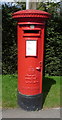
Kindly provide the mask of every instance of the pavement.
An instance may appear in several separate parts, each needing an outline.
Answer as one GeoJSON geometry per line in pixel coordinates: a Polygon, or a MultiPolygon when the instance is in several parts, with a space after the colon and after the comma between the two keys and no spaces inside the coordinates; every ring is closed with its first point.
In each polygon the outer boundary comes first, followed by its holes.
{"type": "Polygon", "coordinates": [[[0,120],[2,119],[2,109],[0,107],[0,120]]]}
{"type": "Polygon", "coordinates": [[[60,118],[60,108],[44,109],[37,111],[26,111],[20,108],[16,108],[14,109],[3,109],[2,112],[2,117],[5,118],[60,118]]]}

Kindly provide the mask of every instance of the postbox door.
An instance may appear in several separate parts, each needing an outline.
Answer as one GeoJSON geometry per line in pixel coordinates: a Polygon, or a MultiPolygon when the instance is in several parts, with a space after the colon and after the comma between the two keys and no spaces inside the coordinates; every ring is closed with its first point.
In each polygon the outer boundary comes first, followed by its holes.
{"type": "Polygon", "coordinates": [[[20,90],[21,88],[21,93],[29,95],[33,95],[40,94],[42,91],[42,46],[40,38],[35,39],[35,38],[30,39],[32,38],[26,39],[28,38],[24,39],[25,45],[24,43],[25,49],[25,58],[22,59],[21,57],[22,61],[22,62],[21,64],[20,62],[21,66],[20,74],[22,78],[19,78],[22,80],[20,87],[21,85],[20,90]],[[23,67],[23,71],[22,69],[23,67]]]}

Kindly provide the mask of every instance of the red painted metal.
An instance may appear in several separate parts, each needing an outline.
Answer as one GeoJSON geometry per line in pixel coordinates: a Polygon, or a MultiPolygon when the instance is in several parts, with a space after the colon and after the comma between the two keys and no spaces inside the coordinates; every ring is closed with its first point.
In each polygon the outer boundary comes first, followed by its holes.
{"type": "Polygon", "coordinates": [[[32,10],[28,9],[30,10],[24,10],[13,13],[13,18],[18,18],[23,17],[21,18],[28,17],[32,17],[30,18],[34,17],[38,17],[39,19],[39,17],[44,18],[49,18],[50,16],[50,14],[44,11],[38,10],[34,10],[30,9],[32,10]]]}
{"type": "Polygon", "coordinates": [[[46,12],[38,10],[22,10],[24,11],[19,11],[15,13],[11,14],[13,15],[13,18],[17,19],[18,23],[18,31],[17,29],[18,33],[18,90],[21,94],[26,95],[36,95],[42,93],[42,81],[43,71],[43,67],[44,51],[44,36],[45,24],[45,20],[50,17],[50,14],[46,12]],[[36,41],[36,56],[30,55],[30,56],[28,55],[27,57],[26,52],[26,42],[27,40],[32,41],[36,41]],[[31,25],[34,25],[34,28],[31,28],[31,25]]]}

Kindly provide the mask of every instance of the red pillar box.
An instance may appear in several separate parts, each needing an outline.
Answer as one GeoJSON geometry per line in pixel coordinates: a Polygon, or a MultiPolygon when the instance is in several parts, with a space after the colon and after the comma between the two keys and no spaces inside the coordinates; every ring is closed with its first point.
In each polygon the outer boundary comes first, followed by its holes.
{"type": "Polygon", "coordinates": [[[34,110],[38,109],[38,110],[42,108],[42,84],[43,68],[43,64],[44,48],[44,34],[45,26],[45,22],[50,16],[50,14],[46,12],[38,10],[22,10],[24,11],[19,11],[12,14],[12,17],[16,19],[18,22],[18,26],[17,24],[18,30],[17,29],[18,37],[18,102],[21,107],[27,110],[34,110]]]}

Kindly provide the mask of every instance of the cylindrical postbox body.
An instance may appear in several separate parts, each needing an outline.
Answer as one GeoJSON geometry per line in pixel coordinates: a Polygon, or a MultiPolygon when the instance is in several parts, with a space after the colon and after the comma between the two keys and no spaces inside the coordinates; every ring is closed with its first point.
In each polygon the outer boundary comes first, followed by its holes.
{"type": "Polygon", "coordinates": [[[17,29],[18,37],[18,102],[21,107],[27,110],[32,110],[41,109],[42,105],[42,82],[43,70],[43,66],[44,50],[44,37],[45,23],[46,19],[50,17],[50,14],[46,12],[38,10],[22,10],[24,11],[19,11],[13,14],[13,18],[17,19],[18,23],[17,29]]]}

